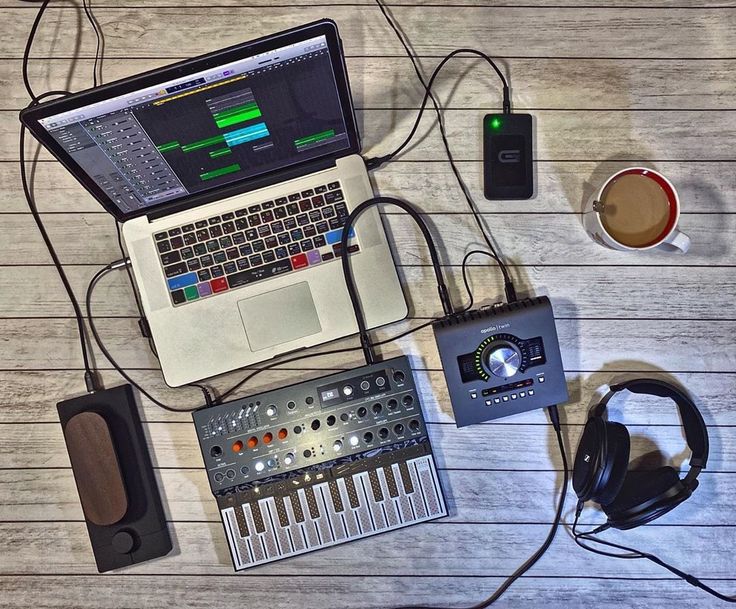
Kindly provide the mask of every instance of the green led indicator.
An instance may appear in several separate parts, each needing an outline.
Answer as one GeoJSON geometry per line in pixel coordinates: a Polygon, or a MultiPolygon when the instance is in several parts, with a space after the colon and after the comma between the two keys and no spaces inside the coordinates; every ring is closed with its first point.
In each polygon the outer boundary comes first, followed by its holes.
{"type": "Polygon", "coordinates": [[[491,120],[490,124],[493,129],[496,130],[500,129],[502,125],[500,118],[494,116],[491,120]]]}

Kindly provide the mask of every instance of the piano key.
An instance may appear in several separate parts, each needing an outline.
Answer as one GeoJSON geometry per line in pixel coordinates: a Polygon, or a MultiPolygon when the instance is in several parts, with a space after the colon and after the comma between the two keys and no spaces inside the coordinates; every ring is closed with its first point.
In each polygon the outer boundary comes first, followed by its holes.
{"type": "Polygon", "coordinates": [[[269,558],[276,558],[280,556],[281,552],[277,542],[276,535],[269,513],[266,498],[258,501],[257,507],[261,510],[265,532],[261,536],[264,546],[269,558]]]}
{"type": "Polygon", "coordinates": [[[334,540],[330,526],[329,519],[324,507],[320,508],[315,491],[316,486],[307,486],[304,491],[308,503],[312,503],[314,512],[310,506],[310,513],[317,528],[322,545],[329,544],[334,540]]]}
{"type": "Polygon", "coordinates": [[[236,568],[242,568],[249,563],[252,562],[252,558],[247,540],[239,536],[235,517],[234,508],[228,508],[222,511],[222,515],[226,525],[226,532],[228,537],[231,541],[230,546],[236,568]]]}
{"type": "Polygon", "coordinates": [[[273,498],[275,506],[279,524],[280,526],[285,528],[289,526],[290,524],[288,515],[286,511],[286,505],[285,507],[284,497],[279,495],[273,498]]]}
{"type": "Polygon", "coordinates": [[[409,496],[411,500],[414,511],[418,520],[426,519],[427,515],[427,511],[426,500],[421,490],[418,473],[412,463],[410,461],[407,465],[409,476],[411,481],[411,485],[414,490],[409,496]]]}
{"type": "MultiPolygon", "coordinates": [[[[416,517],[412,508],[411,500],[403,488],[399,492],[398,500],[400,515],[404,522],[410,522],[416,519],[416,517]]],[[[398,487],[401,482],[400,464],[393,464],[391,467],[398,487]]]]}
{"type": "Polygon", "coordinates": [[[362,472],[354,477],[360,480],[358,490],[363,492],[364,500],[369,509],[371,520],[374,530],[384,530],[387,526],[387,522],[381,504],[375,501],[371,487],[369,476],[367,472],[362,472]]]}
{"type": "Polygon", "coordinates": [[[303,518],[300,523],[297,519],[293,509],[293,504],[292,500],[285,500],[285,507],[290,524],[288,528],[290,535],[291,542],[295,552],[300,552],[307,548],[306,534],[304,529],[303,518]]]}
{"type": "MultiPolygon", "coordinates": [[[[254,562],[258,563],[264,561],[266,557],[264,546],[260,535],[256,534],[252,534],[249,538],[254,559],[254,562]]],[[[248,526],[251,531],[255,531],[256,529],[251,510],[251,504],[244,504],[243,507],[244,512],[248,526]]]]}
{"type": "Polygon", "coordinates": [[[397,527],[401,522],[396,501],[390,497],[385,472],[385,468],[382,468],[377,470],[378,476],[383,492],[385,499],[383,502],[383,507],[389,527],[397,527]]]}
{"type": "Polygon", "coordinates": [[[338,512],[344,512],[344,507],[341,495],[335,479],[328,482],[329,491],[335,511],[338,512]]]}
{"type": "Polygon", "coordinates": [[[291,554],[293,550],[289,536],[284,526],[280,524],[280,520],[277,513],[278,509],[274,497],[269,497],[264,500],[264,510],[268,508],[268,519],[275,534],[276,541],[281,556],[291,554]]]}
{"type": "Polygon", "coordinates": [[[309,486],[304,489],[304,494],[306,498],[307,502],[308,510],[310,517],[314,520],[319,519],[320,513],[318,509],[313,487],[309,486]]]}
{"type": "Polygon", "coordinates": [[[292,491],[289,495],[290,502],[294,517],[295,522],[300,523],[305,522],[305,519],[301,504],[296,491],[292,491]]]}
{"type": "Polygon", "coordinates": [[[357,490],[355,484],[355,482],[352,476],[348,476],[343,479],[346,489],[348,496],[350,506],[352,509],[356,509],[360,506],[360,502],[358,498],[357,490]]]}
{"type": "Polygon", "coordinates": [[[376,470],[370,470],[368,473],[368,477],[373,494],[373,497],[376,502],[381,502],[384,500],[384,496],[378,477],[376,470]]]}
{"type": "Polygon", "coordinates": [[[242,505],[237,505],[233,508],[234,510],[234,515],[236,520],[238,531],[241,537],[246,538],[250,535],[243,511],[242,505]]]}
{"type": "Polygon", "coordinates": [[[386,482],[387,489],[390,497],[393,498],[397,498],[399,495],[397,483],[391,465],[385,465],[382,469],[386,482]]]}
{"type": "Polygon", "coordinates": [[[421,488],[425,498],[429,516],[435,516],[444,513],[445,509],[438,491],[438,482],[434,477],[430,463],[431,456],[426,456],[413,460],[413,464],[417,471],[421,484],[421,488]]]}
{"type": "Polygon", "coordinates": [[[360,507],[360,505],[357,501],[357,492],[353,483],[352,485],[353,493],[356,499],[356,509],[352,508],[352,503],[350,499],[346,483],[348,479],[352,482],[352,478],[339,478],[336,482],[342,498],[344,505],[348,506],[343,513],[346,524],[348,536],[352,538],[360,535],[364,532],[370,531],[370,519],[365,509],[360,507]]]}
{"type": "Polygon", "coordinates": [[[407,495],[414,493],[414,489],[409,469],[406,462],[402,460],[398,465],[404,490],[407,495]]]}
{"type": "Polygon", "coordinates": [[[250,502],[250,507],[253,519],[255,529],[255,532],[261,534],[265,532],[265,527],[262,514],[257,502],[250,502]]]}
{"type": "Polygon", "coordinates": [[[341,515],[335,509],[330,492],[329,487],[327,483],[316,486],[315,491],[321,500],[320,505],[327,517],[330,527],[330,531],[334,541],[338,541],[347,538],[346,528],[341,515]]]}
{"type": "MultiPolygon", "coordinates": [[[[307,544],[308,548],[320,547],[322,546],[322,542],[319,536],[316,523],[310,517],[304,519],[304,530],[306,534],[307,544]]],[[[308,513],[307,504],[307,500],[305,496],[304,489],[297,489],[297,497],[301,505],[302,512],[306,515],[308,513]]]]}

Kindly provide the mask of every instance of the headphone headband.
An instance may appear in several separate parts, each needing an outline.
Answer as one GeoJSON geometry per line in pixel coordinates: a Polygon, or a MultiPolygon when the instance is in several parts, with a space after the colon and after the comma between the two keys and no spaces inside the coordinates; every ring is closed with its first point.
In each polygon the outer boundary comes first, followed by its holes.
{"type": "Polygon", "coordinates": [[[645,378],[638,378],[615,384],[610,386],[609,391],[591,411],[592,416],[603,416],[609,401],[617,392],[628,390],[633,393],[647,394],[670,398],[677,404],[685,434],[687,444],[691,451],[690,464],[691,469],[684,481],[688,483],[692,482],[706,465],[709,452],[709,442],[707,429],[702,415],[692,400],[684,391],[672,384],[659,379],[645,378]]]}

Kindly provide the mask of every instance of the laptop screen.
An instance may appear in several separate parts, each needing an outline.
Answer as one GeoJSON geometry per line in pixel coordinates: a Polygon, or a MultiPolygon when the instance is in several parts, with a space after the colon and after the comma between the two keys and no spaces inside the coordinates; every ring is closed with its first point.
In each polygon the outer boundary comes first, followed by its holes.
{"type": "Polygon", "coordinates": [[[335,156],[352,146],[326,37],[322,35],[202,70],[42,118],[38,122],[83,172],[83,181],[94,183],[124,215],[221,187],[328,155],[335,156]]]}

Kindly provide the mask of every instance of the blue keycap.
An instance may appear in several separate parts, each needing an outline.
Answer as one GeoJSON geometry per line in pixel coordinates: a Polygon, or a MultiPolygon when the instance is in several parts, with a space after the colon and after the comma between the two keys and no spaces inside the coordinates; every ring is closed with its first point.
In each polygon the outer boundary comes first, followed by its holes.
{"type": "MultiPolygon", "coordinates": [[[[325,234],[326,243],[330,244],[339,243],[341,239],[342,229],[336,229],[325,234]]],[[[354,238],[355,236],[354,228],[351,227],[349,234],[349,238],[354,238]]]]}
{"type": "Polygon", "coordinates": [[[192,272],[168,279],[168,285],[170,290],[172,291],[183,288],[197,283],[197,273],[192,272]]]}

